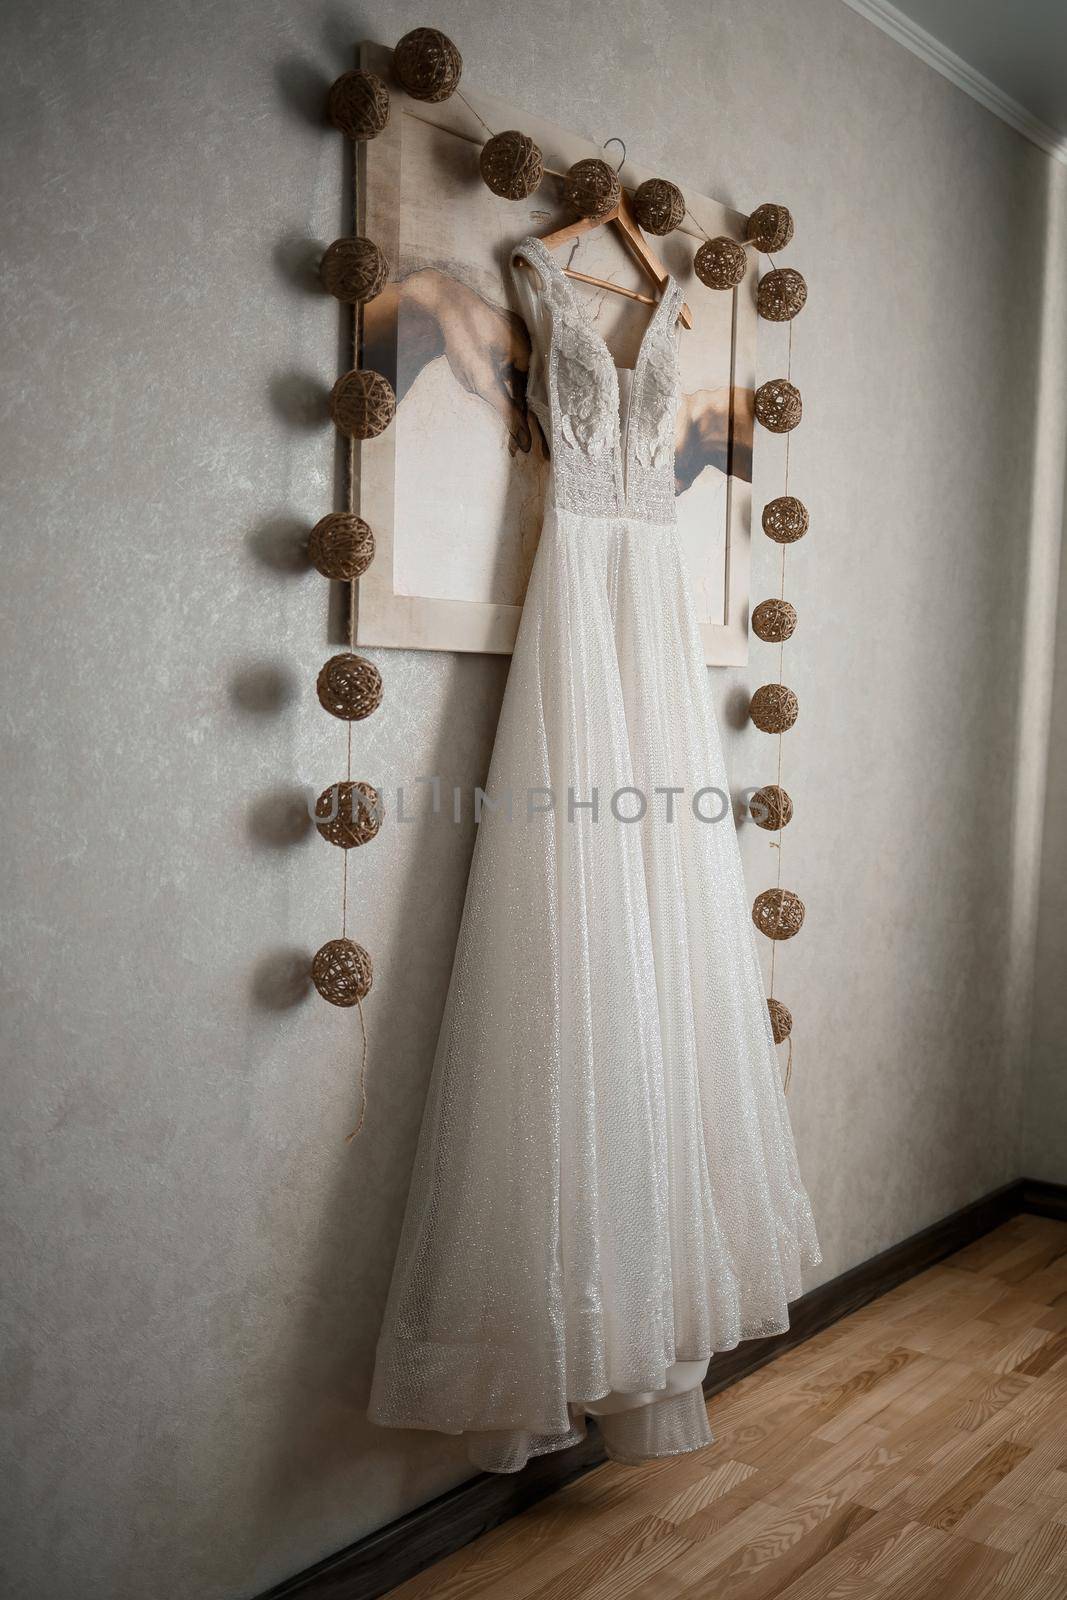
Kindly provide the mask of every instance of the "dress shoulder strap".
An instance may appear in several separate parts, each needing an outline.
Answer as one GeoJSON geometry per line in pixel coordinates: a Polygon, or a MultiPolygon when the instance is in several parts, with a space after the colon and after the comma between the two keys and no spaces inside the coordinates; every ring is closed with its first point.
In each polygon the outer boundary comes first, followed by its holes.
{"type": "Polygon", "coordinates": [[[512,275],[523,311],[529,325],[538,329],[544,340],[546,348],[550,337],[549,320],[546,316],[546,305],[557,313],[568,306],[567,283],[559,264],[538,238],[531,236],[520,241],[512,251],[512,275]]]}
{"type": "Polygon", "coordinates": [[[527,400],[538,417],[547,436],[550,431],[550,411],[547,374],[554,321],[547,301],[558,300],[557,283],[552,270],[558,271],[558,265],[538,239],[529,236],[514,247],[511,257],[511,275],[530,340],[531,352],[526,391],[527,400]],[[524,267],[522,262],[537,269],[537,277],[524,267]]]}
{"type": "Polygon", "coordinates": [[[665,324],[671,331],[675,328],[684,300],[683,290],[680,284],[672,275],[668,275],[667,282],[663,290],[661,299],[668,302],[664,309],[664,318],[665,324]]]}
{"type": "Polygon", "coordinates": [[[536,268],[545,286],[551,283],[558,283],[563,274],[559,264],[537,236],[527,236],[514,247],[513,258],[517,258],[528,265],[536,268]]]}

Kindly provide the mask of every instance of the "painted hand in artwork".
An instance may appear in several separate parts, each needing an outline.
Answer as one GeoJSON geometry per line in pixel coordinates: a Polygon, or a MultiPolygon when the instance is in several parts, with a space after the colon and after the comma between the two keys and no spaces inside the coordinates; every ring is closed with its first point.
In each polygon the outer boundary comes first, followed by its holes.
{"type": "Polygon", "coordinates": [[[531,349],[525,325],[517,315],[491,303],[460,280],[435,268],[426,268],[388,286],[365,310],[364,362],[392,379],[399,402],[427,363],[443,355],[460,387],[484,400],[497,412],[507,429],[509,453],[529,452],[534,443],[547,455],[540,428],[526,408],[526,385],[531,349]],[[401,339],[397,337],[398,316],[403,315],[401,339]]]}
{"type": "Polygon", "coordinates": [[[681,394],[675,436],[675,495],[682,495],[708,466],[747,482],[751,482],[754,421],[754,392],[745,388],[723,387],[681,394]]]}

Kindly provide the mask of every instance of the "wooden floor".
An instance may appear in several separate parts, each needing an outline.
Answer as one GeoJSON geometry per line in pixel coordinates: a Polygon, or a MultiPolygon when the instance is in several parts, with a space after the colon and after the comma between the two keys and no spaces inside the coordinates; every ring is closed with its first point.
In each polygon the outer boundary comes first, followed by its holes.
{"type": "Polygon", "coordinates": [[[604,1465],[391,1593],[397,1600],[584,1600],[751,1600],[772,1596],[788,1600],[978,1600],[1067,1600],[1067,1223],[1022,1215],[937,1267],[920,1275],[714,1398],[709,1407],[716,1443],[703,1452],[642,1468],[604,1465]]]}

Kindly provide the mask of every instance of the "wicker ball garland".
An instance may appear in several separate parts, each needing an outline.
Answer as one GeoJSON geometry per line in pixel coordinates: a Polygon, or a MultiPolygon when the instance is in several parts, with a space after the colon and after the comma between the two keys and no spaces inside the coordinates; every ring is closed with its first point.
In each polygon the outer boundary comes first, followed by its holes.
{"type": "Polygon", "coordinates": [[[329,120],[343,133],[357,141],[373,139],[387,126],[389,114],[389,93],[385,84],[377,74],[362,68],[348,71],[336,80],[329,91],[327,109],[329,120]]]}
{"type": "MultiPolygon", "coordinates": [[[[806,303],[807,286],[800,272],[786,268],[765,273],[757,286],[757,312],[765,321],[791,321],[806,303]]],[[[789,890],[775,889],[762,892],[753,903],[753,924],[770,939],[781,940],[794,936],[803,924],[805,909],[802,901],[789,890]]],[[[755,415],[762,425],[776,433],[789,433],[802,419],[801,393],[784,378],[763,384],[755,394],[755,415]]],[[[783,684],[765,684],[755,692],[750,703],[750,720],[762,731],[778,735],[795,725],[799,709],[796,694],[783,684]]],[[[769,253],[783,249],[793,237],[794,222],[786,207],[775,204],[760,205],[747,220],[746,238],[758,251],[769,253]]],[[[767,503],[762,514],[763,530],[772,541],[785,545],[802,538],[809,526],[808,510],[795,496],[783,495],[767,503]]],[[[767,599],[754,608],[751,626],[759,639],[780,643],[792,635],[798,622],[795,608],[783,599],[767,599]]],[[[793,815],[793,799],[778,785],[766,785],[751,796],[750,813],[759,827],[775,832],[789,824],[793,815]]],[[[773,996],[766,1001],[774,1044],[791,1040],[793,1020],[789,1009],[773,996]]]]}
{"type": "Polygon", "coordinates": [[[805,305],[807,297],[807,284],[800,272],[792,268],[778,268],[761,277],[757,289],[757,312],[763,319],[775,322],[787,322],[795,318],[805,305]]]}
{"type": "Polygon", "coordinates": [[[763,829],[776,832],[788,825],[792,819],[794,809],[792,800],[787,791],[777,785],[767,785],[756,791],[749,802],[749,811],[754,822],[763,829]]]}
{"type": "Polygon", "coordinates": [[[777,888],[764,891],[755,898],[752,911],[752,919],[758,930],[773,940],[789,939],[799,932],[803,924],[805,913],[804,904],[797,895],[790,891],[777,888]]]}
{"type": "Polygon", "coordinates": [[[800,539],[807,532],[809,525],[809,513],[803,503],[796,497],[787,495],[775,498],[765,505],[762,515],[763,532],[776,543],[787,544],[800,539]]]}
{"type": "Polygon", "coordinates": [[[564,181],[564,201],[567,207],[582,217],[593,218],[605,217],[619,206],[621,195],[621,185],[617,173],[604,161],[598,158],[585,158],[575,163],[569,168],[564,181]]]}
{"type": "Polygon", "coordinates": [[[771,432],[781,434],[792,431],[801,421],[803,408],[800,391],[786,379],[772,379],[759,386],[755,394],[755,414],[758,421],[771,432]]]}
{"type": "Polygon", "coordinates": [[[790,638],[794,632],[797,624],[797,613],[791,603],[781,598],[771,598],[759,603],[754,609],[751,620],[753,631],[759,639],[765,642],[780,643],[790,638]]]}
{"type": "Polygon", "coordinates": [[[383,816],[381,796],[374,787],[366,783],[347,780],[333,784],[318,797],[315,807],[316,825],[318,833],[331,844],[347,850],[368,842],[376,836],[380,828],[383,816]]]}
{"type": "Polygon", "coordinates": [[[380,293],[388,279],[389,267],[384,253],[374,241],[361,237],[346,237],[334,241],[324,253],[319,270],[324,288],[339,301],[350,304],[358,304],[372,299],[380,293]]]}
{"type": "Polygon", "coordinates": [[[539,188],[545,175],[542,152],[532,139],[518,130],[507,130],[490,138],[482,148],[479,161],[481,177],[492,192],[506,199],[516,201],[526,199],[539,188]]]}
{"type": "Polygon", "coordinates": [[[379,436],[392,421],[396,408],[396,397],[391,384],[383,375],[371,369],[353,369],[338,378],[330,394],[329,407],[332,418],[339,431],[351,438],[364,440],[379,436]]]}
{"type": "Polygon", "coordinates": [[[377,667],[366,659],[350,652],[333,655],[322,667],[317,678],[316,689],[319,700],[324,709],[341,720],[350,721],[362,720],[374,712],[381,703],[383,692],[382,679],[377,667]]]}
{"type": "Polygon", "coordinates": [[[762,686],[753,693],[749,709],[750,719],[759,730],[771,734],[783,733],[793,727],[797,719],[799,708],[797,696],[791,689],[781,683],[770,683],[762,686]]]}
{"type": "Polygon", "coordinates": [[[684,218],[686,209],[684,196],[678,186],[666,179],[652,178],[641,183],[633,194],[633,212],[640,226],[655,236],[665,236],[680,226],[684,218]]]}
{"type": "Polygon", "coordinates": [[[785,1041],[791,1034],[793,1022],[791,1013],[783,1003],[772,997],[767,1000],[773,1038],[776,1045],[785,1041]]]}
{"type": "Polygon", "coordinates": [[[704,242],[697,251],[694,260],[694,269],[701,282],[710,288],[718,290],[732,290],[742,282],[747,271],[748,259],[744,245],[728,237],[721,236],[704,242]]]}
{"type": "Polygon", "coordinates": [[[458,86],[462,71],[462,56],[452,40],[437,29],[422,27],[405,34],[395,47],[393,59],[394,71],[408,94],[417,100],[434,103],[448,99],[458,86]]]}
{"type": "Polygon", "coordinates": [[[370,991],[373,980],[373,968],[370,954],[362,947],[346,937],[327,941],[316,953],[312,961],[311,976],[316,989],[323,999],[338,1007],[351,1007],[361,1001],[370,991]]]}
{"type": "Polygon", "coordinates": [[[775,203],[764,203],[757,207],[748,219],[746,234],[749,243],[762,253],[773,253],[786,247],[793,237],[794,231],[793,219],[788,209],[783,205],[775,203]]]}
{"type": "Polygon", "coordinates": [[[308,552],[309,560],[322,576],[334,581],[353,582],[360,578],[372,562],[375,552],[374,535],[368,524],[356,514],[347,512],[329,513],[317,523],[309,535],[308,552]]]}

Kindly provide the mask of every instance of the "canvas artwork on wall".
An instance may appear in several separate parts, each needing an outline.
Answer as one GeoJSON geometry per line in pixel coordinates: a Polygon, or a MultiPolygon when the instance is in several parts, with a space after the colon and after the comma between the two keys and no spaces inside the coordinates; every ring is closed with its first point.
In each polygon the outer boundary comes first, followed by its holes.
{"type": "MultiPolygon", "coordinates": [[[[365,645],[510,653],[538,540],[549,467],[546,442],[524,399],[530,345],[511,282],[510,259],[516,241],[569,221],[560,204],[560,174],[582,156],[601,154],[599,148],[491,97],[464,93],[493,130],[521,126],[545,152],[546,180],[527,201],[513,203],[493,195],[479,178],[478,157],[486,135],[476,115],[456,97],[437,105],[410,100],[397,88],[385,132],[360,148],[360,230],[383,246],[392,267],[391,282],[365,309],[362,361],[391,378],[399,401],[394,425],[359,447],[359,509],[376,533],[377,558],[358,586],[357,640],[365,645]]],[[[708,663],[733,665],[747,660],[750,495],[756,315],[754,266],[735,292],[711,292],[696,279],[691,262],[702,237],[687,218],[684,229],[650,243],[685,291],[694,327],[678,330],[682,396],[676,434],[676,501],[681,541],[689,564],[708,663]]],[[[650,311],[642,304],[573,279],[620,367],[632,365],[650,311]]],[[[610,225],[561,248],[560,264],[648,293],[651,287],[610,225]]],[[[707,234],[742,237],[743,218],[714,201],[686,190],[687,206],[707,234]]],[[[361,63],[382,73],[387,52],[364,45],[361,63]]],[[[627,162],[620,175],[629,189],[652,174],[627,162]]]]}

